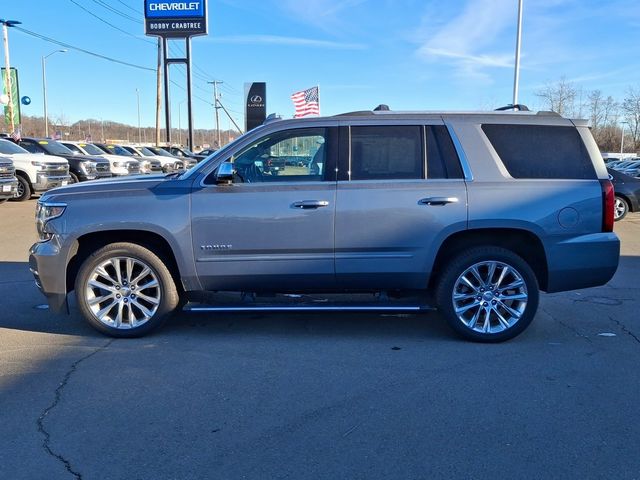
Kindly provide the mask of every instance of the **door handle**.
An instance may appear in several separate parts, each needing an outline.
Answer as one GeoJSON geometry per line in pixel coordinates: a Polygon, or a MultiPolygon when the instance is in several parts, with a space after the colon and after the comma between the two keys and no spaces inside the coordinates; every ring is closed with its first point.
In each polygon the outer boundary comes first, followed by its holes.
{"type": "Polygon", "coordinates": [[[291,206],[292,208],[307,209],[316,209],[321,207],[325,207],[329,205],[329,202],[324,200],[305,200],[303,201],[294,202],[291,206]]]}
{"type": "Polygon", "coordinates": [[[456,197],[428,197],[420,200],[417,202],[421,205],[440,206],[452,203],[458,203],[459,199],[456,197]]]}

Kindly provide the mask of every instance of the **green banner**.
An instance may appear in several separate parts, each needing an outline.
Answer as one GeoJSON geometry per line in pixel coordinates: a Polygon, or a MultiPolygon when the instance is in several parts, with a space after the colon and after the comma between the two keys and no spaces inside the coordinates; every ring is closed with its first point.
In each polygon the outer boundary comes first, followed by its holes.
{"type": "MultiPolygon", "coordinates": [[[[13,116],[14,120],[13,122],[16,129],[21,123],[20,99],[19,92],[18,73],[16,68],[11,67],[10,72],[11,70],[11,98],[13,106],[13,116]]],[[[11,123],[9,106],[4,106],[5,124],[10,127],[11,123]]],[[[6,68],[2,67],[2,90],[5,95],[6,93],[6,68]]]]}

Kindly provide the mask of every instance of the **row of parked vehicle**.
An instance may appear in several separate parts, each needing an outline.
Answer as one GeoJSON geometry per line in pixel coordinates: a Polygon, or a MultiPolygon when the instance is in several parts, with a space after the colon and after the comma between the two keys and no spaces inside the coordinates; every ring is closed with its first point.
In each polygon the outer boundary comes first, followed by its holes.
{"type": "Polygon", "coordinates": [[[621,220],[630,212],[635,212],[640,211],[640,158],[636,156],[627,154],[603,154],[610,178],[614,186],[615,194],[614,218],[616,221],[621,220]]]}
{"type": "Polygon", "coordinates": [[[72,183],[105,178],[132,175],[173,172],[191,168],[207,156],[195,154],[181,147],[160,148],[160,147],[64,141],[58,141],[51,139],[23,138],[16,140],[8,138],[0,138],[0,203],[10,200],[21,201],[29,199],[32,195],[72,183]]]}

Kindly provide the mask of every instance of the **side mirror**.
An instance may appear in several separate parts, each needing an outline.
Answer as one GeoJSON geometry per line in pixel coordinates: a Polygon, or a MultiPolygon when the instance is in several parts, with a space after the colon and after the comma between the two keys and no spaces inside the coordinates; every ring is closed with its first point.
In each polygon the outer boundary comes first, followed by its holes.
{"type": "Polygon", "coordinates": [[[229,184],[233,183],[234,168],[233,164],[228,162],[223,162],[218,168],[216,176],[216,184],[229,184]]]}

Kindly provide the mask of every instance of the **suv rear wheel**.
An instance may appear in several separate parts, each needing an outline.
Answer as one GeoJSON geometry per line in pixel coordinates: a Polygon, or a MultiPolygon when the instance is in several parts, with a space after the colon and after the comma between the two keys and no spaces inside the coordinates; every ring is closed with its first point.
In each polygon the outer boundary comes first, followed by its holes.
{"type": "Polygon", "coordinates": [[[139,245],[130,243],[114,243],[98,249],[85,260],[80,268],[76,279],[75,288],[78,305],[85,319],[96,329],[106,334],[116,337],[135,337],[143,335],[160,326],[166,318],[178,305],[179,297],[173,277],[161,259],[148,249],[139,245]]]}
{"type": "Polygon", "coordinates": [[[511,251],[500,247],[487,246],[473,248],[454,257],[440,277],[436,295],[439,310],[443,313],[449,325],[464,338],[481,342],[499,342],[513,338],[525,330],[535,316],[539,299],[539,287],[534,273],[526,261],[511,251]]]}

